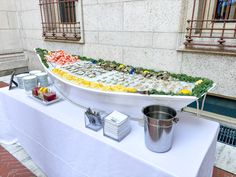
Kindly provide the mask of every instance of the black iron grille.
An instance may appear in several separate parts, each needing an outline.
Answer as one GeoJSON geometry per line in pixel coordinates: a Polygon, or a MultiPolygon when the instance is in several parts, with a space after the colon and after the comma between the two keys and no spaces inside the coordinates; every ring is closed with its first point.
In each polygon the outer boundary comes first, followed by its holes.
{"type": "Polygon", "coordinates": [[[42,34],[45,39],[59,40],[80,41],[81,39],[81,28],[79,19],[76,18],[78,12],[77,8],[79,1],[80,0],[39,0],[41,15],[42,22],[43,34],[42,34]]]}
{"type": "Polygon", "coordinates": [[[187,29],[186,40],[184,44],[188,47],[200,46],[209,48],[210,47],[227,47],[236,48],[236,46],[234,42],[236,38],[236,34],[235,25],[236,21],[235,8],[235,2],[231,0],[193,0],[193,6],[191,19],[187,20],[188,25],[187,29]]]}
{"type": "Polygon", "coordinates": [[[220,127],[220,131],[218,137],[218,142],[219,142],[229,145],[236,147],[236,129],[231,128],[227,127],[221,125],[220,127]]]}

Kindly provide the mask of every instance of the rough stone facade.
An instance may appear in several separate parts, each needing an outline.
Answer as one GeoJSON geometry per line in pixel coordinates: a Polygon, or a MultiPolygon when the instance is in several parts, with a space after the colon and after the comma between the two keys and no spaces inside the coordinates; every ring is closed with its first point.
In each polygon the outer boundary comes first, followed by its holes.
{"type": "Polygon", "coordinates": [[[0,54],[10,53],[17,52],[22,52],[23,50],[22,44],[21,43],[19,29],[17,17],[16,6],[15,2],[12,0],[1,0],[0,5],[0,40],[1,38],[0,47],[0,54]]]}
{"type": "MultiPolygon", "coordinates": [[[[52,50],[59,49],[63,49],[71,53],[97,58],[101,58],[109,60],[114,60],[128,64],[161,70],[167,70],[173,72],[181,72],[196,76],[208,77],[216,82],[217,86],[213,92],[218,94],[236,97],[236,59],[232,56],[197,53],[191,53],[176,51],[183,46],[186,23],[186,19],[191,17],[191,5],[193,0],[98,0],[83,0],[83,12],[85,44],[47,42],[42,39],[42,32],[40,10],[37,0],[12,0],[4,2],[5,0],[0,2],[0,7],[2,10],[2,2],[6,3],[11,1],[16,7],[17,19],[23,48],[29,59],[29,64],[30,68],[35,68],[39,67],[36,57],[33,51],[34,47],[40,47],[52,50]]],[[[17,30],[14,35],[19,35],[17,30]]]]}
{"type": "Polygon", "coordinates": [[[0,46],[0,76],[7,75],[5,74],[9,74],[14,70],[15,70],[19,72],[23,72],[27,70],[28,61],[27,61],[23,52],[23,46],[21,41],[21,37],[19,29],[19,22],[17,18],[17,9],[16,4],[14,0],[1,0],[0,5],[0,41],[1,39],[0,46]]]}

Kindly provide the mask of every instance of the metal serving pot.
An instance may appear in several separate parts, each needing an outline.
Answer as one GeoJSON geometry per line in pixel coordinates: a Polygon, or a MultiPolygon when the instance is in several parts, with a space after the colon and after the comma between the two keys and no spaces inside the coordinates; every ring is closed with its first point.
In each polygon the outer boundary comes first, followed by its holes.
{"type": "Polygon", "coordinates": [[[165,152],[171,149],[173,142],[173,140],[174,124],[178,122],[179,119],[175,117],[177,114],[175,110],[169,107],[157,105],[151,105],[144,108],[143,107],[144,121],[144,125],[145,141],[146,147],[152,151],[157,152],[165,152]]]}

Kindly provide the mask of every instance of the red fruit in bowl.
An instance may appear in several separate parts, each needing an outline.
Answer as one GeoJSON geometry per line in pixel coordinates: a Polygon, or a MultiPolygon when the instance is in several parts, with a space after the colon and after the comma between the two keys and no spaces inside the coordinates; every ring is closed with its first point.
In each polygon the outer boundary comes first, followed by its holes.
{"type": "Polygon", "coordinates": [[[39,91],[39,87],[36,87],[32,89],[32,95],[34,96],[38,96],[39,94],[38,89],[39,91]]]}
{"type": "Polygon", "coordinates": [[[47,93],[43,93],[43,96],[44,100],[49,101],[55,100],[56,98],[56,93],[54,92],[49,92],[47,93]]]}

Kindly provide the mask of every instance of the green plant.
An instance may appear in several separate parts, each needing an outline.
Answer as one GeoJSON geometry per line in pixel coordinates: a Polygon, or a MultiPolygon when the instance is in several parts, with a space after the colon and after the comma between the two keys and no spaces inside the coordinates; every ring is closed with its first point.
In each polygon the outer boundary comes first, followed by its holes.
{"type": "Polygon", "coordinates": [[[46,68],[49,68],[49,66],[45,57],[45,55],[49,54],[48,53],[48,50],[44,49],[36,48],[36,52],[40,57],[42,62],[46,68]]]}

